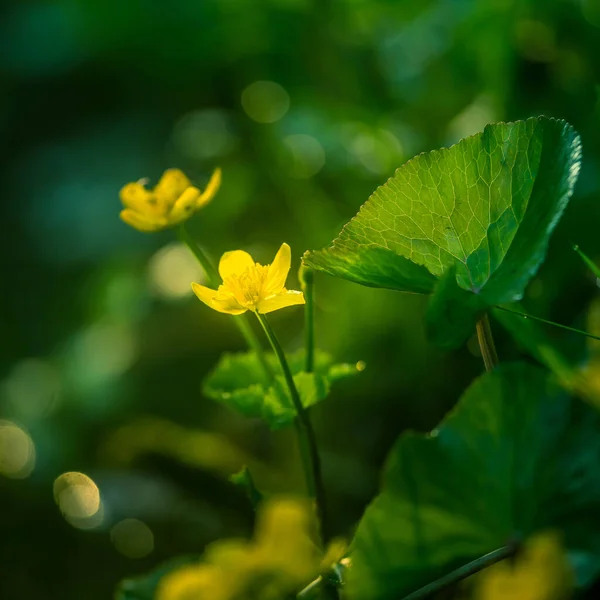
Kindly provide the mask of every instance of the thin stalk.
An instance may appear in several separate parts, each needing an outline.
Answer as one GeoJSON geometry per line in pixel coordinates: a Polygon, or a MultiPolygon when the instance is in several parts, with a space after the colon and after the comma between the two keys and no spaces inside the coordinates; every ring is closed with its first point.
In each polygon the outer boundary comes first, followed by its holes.
{"type": "Polygon", "coordinates": [[[319,575],[316,579],[309,584],[297,594],[296,599],[301,600],[315,598],[320,594],[321,586],[323,582],[323,577],[319,575]]]}
{"type": "MultiPolygon", "coordinates": [[[[183,223],[178,227],[178,237],[190,250],[194,255],[202,267],[206,274],[209,285],[216,289],[220,284],[218,272],[211,260],[195,241],[183,223]]],[[[272,381],[274,377],[273,373],[265,358],[262,346],[251,325],[246,314],[234,316],[234,321],[249,347],[256,355],[264,372],[267,383],[272,381]]]]}
{"type": "Polygon", "coordinates": [[[596,278],[600,278],[600,269],[596,263],[589,258],[583,251],[581,251],[578,245],[573,246],[574,251],[578,253],[580,257],[596,277],[596,278]]]}
{"type": "Polygon", "coordinates": [[[419,600],[427,597],[453,584],[457,583],[474,574],[515,554],[516,548],[514,545],[510,545],[502,547],[487,554],[471,562],[464,565],[435,581],[404,597],[402,600],[419,600]]]}
{"type": "Polygon", "coordinates": [[[328,542],[329,536],[325,492],[323,484],[321,465],[315,433],[308,415],[303,405],[282,347],[275,333],[265,315],[259,313],[255,313],[279,361],[297,416],[295,422],[301,451],[306,482],[309,495],[315,499],[318,516],[320,521],[322,542],[328,542]]]}
{"type": "Polygon", "coordinates": [[[582,330],[571,327],[535,316],[517,311],[501,306],[497,306],[494,308],[520,316],[525,319],[530,319],[549,325],[582,335],[591,339],[600,340],[600,337],[582,330]]]}
{"type": "Polygon", "coordinates": [[[496,351],[489,320],[487,313],[486,312],[477,323],[476,326],[477,335],[485,367],[487,371],[491,371],[499,364],[499,360],[496,351]]]}
{"type": "Polygon", "coordinates": [[[304,268],[302,274],[305,303],[305,370],[308,374],[314,371],[314,350],[315,346],[314,337],[314,272],[309,268],[304,268]]]}

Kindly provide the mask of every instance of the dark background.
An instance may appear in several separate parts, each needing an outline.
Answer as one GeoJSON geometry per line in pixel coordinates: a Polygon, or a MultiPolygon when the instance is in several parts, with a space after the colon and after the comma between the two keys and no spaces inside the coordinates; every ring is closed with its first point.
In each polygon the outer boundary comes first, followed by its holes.
{"type": "MultiPolygon", "coordinates": [[[[238,247],[267,263],[284,240],[291,244],[294,260],[289,287],[297,287],[296,272],[302,252],[326,245],[378,185],[414,154],[455,142],[492,121],[521,119],[542,114],[568,119],[583,136],[584,165],[575,195],[552,241],[548,260],[528,289],[525,305],[533,314],[585,328],[598,293],[594,278],[571,249],[576,242],[592,257],[600,258],[599,214],[600,84],[600,0],[411,0],[175,0],[171,2],[128,0],[11,1],[0,15],[0,177],[3,202],[0,316],[0,455],[0,599],[92,600],[110,598],[119,579],[144,572],[177,554],[201,552],[207,541],[251,531],[252,508],[226,478],[245,462],[255,466],[259,483],[275,492],[299,489],[291,431],[275,433],[202,397],[201,382],[223,351],[245,348],[230,317],[208,310],[189,294],[189,282],[199,277],[194,262],[170,232],[148,235],[129,228],[118,219],[120,186],[146,176],[155,182],[165,168],[178,167],[203,186],[215,166],[223,169],[223,189],[190,223],[190,230],[213,256],[238,247]],[[64,518],[53,496],[53,481],[65,471],[82,471],[96,482],[102,498],[101,514],[89,519],[64,518]],[[6,466],[10,452],[29,457],[20,471],[6,466]]],[[[317,279],[317,337],[319,346],[346,362],[367,361],[360,378],[338,384],[329,400],[313,410],[338,534],[347,535],[377,488],[380,467],[393,440],[404,428],[432,428],[482,368],[476,343],[444,355],[426,342],[423,321],[426,298],[364,288],[320,275],[317,279]]],[[[289,350],[302,344],[302,309],[292,308],[273,314],[272,323],[289,350]]],[[[566,350],[580,353],[585,343],[578,337],[552,329],[548,333],[566,350]]],[[[519,357],[519,350],[495,324],[501,360],[519,357]]]]}

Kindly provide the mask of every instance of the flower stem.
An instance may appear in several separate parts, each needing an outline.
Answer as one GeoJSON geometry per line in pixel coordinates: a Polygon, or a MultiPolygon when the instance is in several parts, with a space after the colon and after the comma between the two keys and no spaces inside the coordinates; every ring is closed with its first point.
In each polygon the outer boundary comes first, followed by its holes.
{"type": "Polygon", "coordinates": [[[489,320],[487,313],[486,312],[477,323],[476,326],[477,335],[485,367],[487,371],[491,371],[499,364],[499,360],[496,351],[489,320]]]}
{"type": "Polygon", "coordinates": [[[264,314],[255,313],[280,363],[283,373],[297,416],[295,423],[300,446],[308,494],[315,499],[320,525],[322,542],[328,541],[329,537],[328,521],[326,511],[326,505],[325,492],[322,479],[321,463],[318,451],[316,438],[313,427],[307,412],[303,405],[282,347],[274,331],[264,314]]]}
{"type": "MultiPolygon", "coordinates": [[[[208,282],[211,287],[216,288],[219,286],[219,276],[217,270],[211,260],[196,242],[183,223],[178,226],[178,237],[189,249],[194,255],[206,273],[208,282]]],[[[246,314],[234,316],[234,321],[249,347],[256,355],[260,363],[265,375],[266,381],[270,382],[275,377],[265,358],[262,346],[251,325],[246,314]]]]}
{"type": "Polygon", "coordinates": [[[600,336],[598,336],[582,330],[558,323],[539,317],[507,308],[503,306],[496,306],[495,308],[521,317],[524,319],[530,319],[565,330],[576,333],[595,340],[600,340],[600,336]]]}
{"type": "Polygon", "coordinates": [[[315,345],[314,338],[314,272],[309,268],[304,268],[302,274],[302,282],[305,301],[305,370],[308,374],[314,371],[314,349],[315,345]]]}
{"type": "Polygon", "coordinates": [[[462,566],[437,580],[430,583],[403,598],[402,600],[419,600],[430,596],[437,592],[474,574],[490,566],[515,554],[516,550],[516,545],[507,545],[491,552],[467,564],[462,566]]]}

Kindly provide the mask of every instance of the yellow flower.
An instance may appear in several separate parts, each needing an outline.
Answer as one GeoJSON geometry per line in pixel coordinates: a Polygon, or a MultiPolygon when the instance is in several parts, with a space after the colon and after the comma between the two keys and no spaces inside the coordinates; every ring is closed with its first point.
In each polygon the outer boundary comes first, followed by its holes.
{"type": "Polygon", "coordinates": [[[125,185],[120,192],[120,198],[125,208],[121,211],[120,216],[123,221],[140,231],[147,232],[157,231],[183,222],[212,199],[220,187],[221,179],[221,172],[219,168],[215,170],[204,192],[192,185],[184,173],[177,169],[170,169],[165,172],[156,186],[151,190],[146,189],[143,180],[125,185]]]}
{"type": "Polygon", "coordinates": [[[193,282],[192,289],[200,300],[217,311],[234,315],[239,315],[249,310],[263,314],[292,305],[304,304],[304,297],[301,291],[288,290],[284,287],[291,263],[291,252],[289,244],[283,243],[271,264],[263,266],[255,262],[249,254],[240,250],[226,252],[222,257],[219,264],[219,273],[224,282],[216,291],[193,282]]]}
{"type": "MultiPolygon", "coordinates": [[[[306,499],[272,497],[259,507],[254,539],[250,541],[236,539],[222,540],[210,544],[204,553],[203,562],[178,568],[162,578],[158,587],[157,600],[248,600],[258,598],[262,600],[284,600],[297,592],[318,576],[323,567],[323,560],[330,569],[334,553],[330,548],[326,553],[327,558],[323,559],[323,554],[314,543],[313,538],[316,527],[314,508],[306,499]]],[[[340,550],[340,541],[335,545],[340,550]]]]}
{"type": "Polygon", "coordinates": [[[158,586],[156,594],[157,600],[229,600],[230,595],[226,577],[218,566],[199,563],[194,565],[187,565],[179,568],[169,573],[162,578],[158,586]]]}
{"type": "Polygon", "coordinates": [[[475,596],[476,600],[565,600],[571,597],[574,583],[574,576],[558,535],[553,532],[544,532],[526,541],[523,548],[514,560],[507,559],[484,570],[478,577],[475,596]]]}

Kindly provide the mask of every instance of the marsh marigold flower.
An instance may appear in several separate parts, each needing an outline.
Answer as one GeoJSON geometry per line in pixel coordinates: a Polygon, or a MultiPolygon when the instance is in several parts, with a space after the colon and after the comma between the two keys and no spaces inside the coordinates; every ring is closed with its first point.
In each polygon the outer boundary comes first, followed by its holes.
{"type": "MultiPolygon", "coordinates": [[[[249,541],[238,539],[221,540],[209,545],[201,562],[176,569],[162,578],[159,584],[156,596],[157,600],[247,600],[259,598],[263,600],[283,600],[296,593],[322,572],[323,554],[312,540],[316,527],[313,508],[308,501],[294,498],[273,497],[259,507],[254,538],[249,541]]],[[[329,550],[326,556],[332,556],[329,550]]]]}
{"type": "Polygon", "coordinates": [[[292,305],[305,304],[303,292],[285,289],[285,282],[291,266],[291,252],[289,244],[283,243],[271,264],[264,266],[254,261],[249,253],[239,250],[227,252],[222,256],[219,265],[219,273],[223,282],[216,291],[193,282],[192,288],[197,297],[210,307],[220,312],[236,315],[242,314],[248,310],[264,314],[292,305]]]}
{"type": "Polygon", "coordinates": [[[526,541],[517,556],[512,560],[508,559],[487,568],[477,576],[475,594],[476,600],[566,600],[572,596],[574,581],[574,575],[559,536],[554,532],[542,532],[526,541]]]}
{"type": "Polygon", "coordinates": [[[183,172],[178,169],[168,169],[163,175],[156,186],[151,190],[146,188],[143,180],[125,185],[120,192],[120,198],[125,208],[121,211],[120,216],[123,221],[140,231],[147,232],[158,231],[185,221],[195,212],[208,203],[214,196],[219,188],[221,180],[221,169],[216,169],[203,192],[192,184],[183,172]]]}

